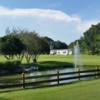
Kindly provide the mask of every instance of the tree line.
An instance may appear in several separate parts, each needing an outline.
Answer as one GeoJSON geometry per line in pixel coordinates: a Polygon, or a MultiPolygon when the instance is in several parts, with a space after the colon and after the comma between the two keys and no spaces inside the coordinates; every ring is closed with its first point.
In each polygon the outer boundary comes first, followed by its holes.
{"type": "Polygon", "coordinates": [[[22,61],[24,57],[26,59],[27,63],[31,63],[30,62],[31,59],[35,64],[37,61],[37,59],[40,54],[49,54],[51,48],[52,49],[64,49],[68,48],[68,45],[66,43],[59,41],[55,41],[52,39],[48,37],[42,37],[37,34],[39,33],[34,32],[36,31],[30,32],[25,30],[15,29],[11,30],[7,29],[6,31],[6,35],[2,37],[0,37],[0,52],[5,58],[9,60],[13,60],[15,56],[17,59],[18,60],[22,61]]]}
{"type": "Polygon", "coordinates": [[[100,54],[100,23],[96,24],[98,25],[92,25],[87,31],[83,33],[83,37],[82,37],[79,39],[73,42],[69,45],[70,48],[74,48],[73,47],[76,43],[76,41],[78,41],[81,49],[81,52],[84,53],[95,55],[96,54],[100,54]]]}

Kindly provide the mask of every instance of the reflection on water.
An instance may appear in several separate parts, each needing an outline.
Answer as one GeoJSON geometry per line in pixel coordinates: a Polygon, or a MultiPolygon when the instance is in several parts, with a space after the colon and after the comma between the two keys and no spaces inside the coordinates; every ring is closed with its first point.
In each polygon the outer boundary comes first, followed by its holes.
{"type": "MultiPolygon", "coordinates": [[[[57,74],[58,70],[51,70],[47,71],[36,71],[29,73],[25,74],[26,77],[34,77],[29,79],[25,79],[25,83],[35,82],[40,81],[47,80],[51,80],[56,79],[56,81],[54,82],[40,83],[36,83],[36,85],[51,85],[58,84],[57,81],[57,77],[58,79],[57,75],[55,76],[49,76],[50,73],[50,75],[53,74],[57,74]],[[46,77],[34,78],[35,77],[35,76],[39,76],[43,75],[41,76],[45,75],[43,76],[49,75],[46,77]]],[[[0,77],[0,85],[16,84],[23,83],[22,78],[22,76],[20,75],[15,76],[17,75],[11,75],[13,76],[4,76],[0,77]],[[20,78],[20,80],[17,79],[20,78]]],[[[59,69],[59,73],[66,73],[79,71],[77,69],[73,68],[68,68],[64,69],[59,69]]],[[[64,78],[72,77],[76,76],[76,77],[80,74],[77,73],[75,74],[61,75],[59,75],[59,79],[64,78]]],[[[67,80],[59,81],[60,85],[62,83],[69,83],[74,82],[80,80],[78,79],[77,77],[77,79],[73,79],[67,80]]],[[[95,77],[94,75],[93,77],[89,77],[81,78],[79,79],[81,80],[88,80],[96,78],[95,77]]],[[[96,74],[95,73],[95,72],[90,72],[86,73],[81,73],[80,75],[96,74]]],[[[86,70],[90,70],[90,68],[86,68],[82,67],[80,69],[81,71],[84,70],[82,71],[86,70]]]]}
{"type": "MultiPolygon", "coordinates": [[[[35,72],[31,73],[30,76],[42,75],[55,74],[57,73],[57,70],[49,70],[51,71],[47,71],[35,72]]],[[[44,80],[57,79],[57,76],[52,76],[54,77],[39,78],[35,79],[31,79],[31,82],[39,81],[44,80]]],[[[77,70],[73,68],[67,68],[65,69],[59,69],[59,73],[65,73],[70,72],[74,72],[77,70]]],[[[69,83],[74,82],[79,80],[79,79],[70,79],[72,80],[68,80],[60,81],[59,83],[69,83]]],[[[78,74],[74,74],[70,75],[64,75],[58,77],[60,78],[66,78],[76,76],[78,76],[78,74]]],[[[93,77],[86,77],[84,78],[80,78],[81,81],[82,80],[89,80],[95,78],[93,77]]],[[[91,72],[87,73],[82,73],[79,75],[83,75],[94,74],[94,72],[91,72]]],[[[57,82],[48,82],[50,83],[45,83],[45,85],[48,84],[53,84],[51,85],[56,84],[57,84],[57,82]]],[[[86,70],[89,68],[85,68],[81,67],[80,70],[83,71],[81,70],[86,70]]],[[[30,80],[29,79],[29,81],[30,81],[30,80]]]]}

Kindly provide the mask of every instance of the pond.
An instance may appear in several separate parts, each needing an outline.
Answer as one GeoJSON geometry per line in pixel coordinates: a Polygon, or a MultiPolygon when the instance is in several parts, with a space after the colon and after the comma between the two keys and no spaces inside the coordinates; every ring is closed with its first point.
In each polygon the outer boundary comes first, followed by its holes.
{"type": "MultiPolygon", "coordinates": [[[[63,68],[65,69],[61,69],[57,70],[59,69],[54,70],[40,71],[33,71],[29,70],[29,72],[25,74],[25,77],[31,77],[45,75],[43,76],[53,74],[57,74],[58,71],[60,72],[58,73],[64,73],[75,72],[78,70],[74,68],[63,68]]],[[[11,85],[15,84],[19,84],[23,83],[22,78],[22,74],[18,74],[18,75],[5,76],[1,76],[0,79],[0,85],[8,85],[13,84],[11,85]]],[[[25,83],[38,82],[38,81],[49,80],[55,80],[56,78],[56,81],[43,83],[44,82],[36,84],[37,85],[54,85],[58,84],[57,78],[58,79],[57,75],[56,76],[52,76],[44,77],[33,78],[25,79],[25,83]]],[[[77,79],[72,79],[68,80],[64,79],[63,81],[59,81],[59,84],[70,83],[74,82],[79,81],[79,78],[76,78],[77,79]]],[[[76,77],[78,76],[78,73],[74,73],[76,74],[61,75],[59,77],[59,79],[64,78],[73,77],[77,76],[76,77]]],[[[80,78],[80,80],[88,80],[93,79],[96,77],[94,76],[90,77],[80,78]]],[[[94,68],[90,69],[92,68],[81,67],[80,70],[81,71],[87,70],[91,70],[94,68]]],[[[82,73],[79,75],[84,75],[95,74],[95,70],[94,72],[82,73]]]]}
{"type": "MultiPolygon", "coordinates": [[[[31,76],[42,75],[55,74],[56,74],[58,70],[49,70],[47,71],[37,71],[32,73],[32,72],[29,74],[27,75],[31,76]]],[[[32,82],[43,80],[57,79],[57,76],[54,76],[52,77],[40,78],[28,80],[25,81],[27,82],[31,81],[32,82]]],[[[78,70],[74,68],[73,68],[67,68],[63,69],[59,69],[59,73],[63,73],[74,72],[78,70]]],[[[61,81],[58,83],[71,83],[79,80],[79,79],[70,79],[72,80],[67,80],[61,81]]],[[[64,78],[76,76],[79,74],[71,74],[73,75],[69,74],[71,75],[63,75],[58,77],[60,78],[64,78]]],[[[88,80],[96,78],[94,77],[86,77],[84,78],[80,78],[81,81],[82,80],[88,80]]],[[[91,74],[95,74],[95,72],[89,72],[87,73],[82,73],[79,75],[86,75],[91,74]]],[[[87,68],[81,67],[80,70],[82,71],[86,70],[90,70],[92,68],[87,68]]],[[[57,82],[50,82],[46,84],[53,84],[51,85],[56,84],[57,84],[57,82]]]]}

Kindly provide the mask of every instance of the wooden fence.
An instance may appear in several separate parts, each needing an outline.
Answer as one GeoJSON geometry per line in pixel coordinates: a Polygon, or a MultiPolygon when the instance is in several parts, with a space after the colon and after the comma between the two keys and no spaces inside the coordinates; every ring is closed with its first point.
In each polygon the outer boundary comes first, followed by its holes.
{"type": "Polygon", "coordinates": [[[51,72],[51,74],[35,75],[30,75],[33,73],[27,73],[29,74],[23,73],[20,75],[17,76],[19,77],[10,76],[12,77],[6,76],[1,76],[0,81],[0,87],[1,89],[6,88],[22,87],[23,88],[32,87],[36,87],[47,86],[58,85],[66,83],[68,83],[68,81],[72,82],[73,80],[76,81],[84,79],[97,78],[99,78],[100,74],[100,70],[97,66],[96,69],[83,70],[77,69],[76,71],[70,72],[60,72],[58,69],[57,72],[52,74],[51,72]]]}

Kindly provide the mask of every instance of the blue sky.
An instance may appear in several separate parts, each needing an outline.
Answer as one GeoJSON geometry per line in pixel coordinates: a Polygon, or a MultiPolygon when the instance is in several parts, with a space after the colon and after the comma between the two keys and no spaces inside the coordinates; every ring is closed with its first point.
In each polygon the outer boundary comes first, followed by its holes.
{"type": "Polygon", "coordinates": [[[34,31],[34,30],[40,34],[38,35],[44,36],[48,36],[54,39],[55,40],[60,40],[65,42],[69,44],[71,42],[81,37],[86,30],[93,24],[97,24],[100,20],[100,0],[0,0],[0,34],[1,36],[5,34],[5,31],[7,27],[11,28],[14,27],[18,27],[24,29],[31,30],[29,31],[34,31]]]}

